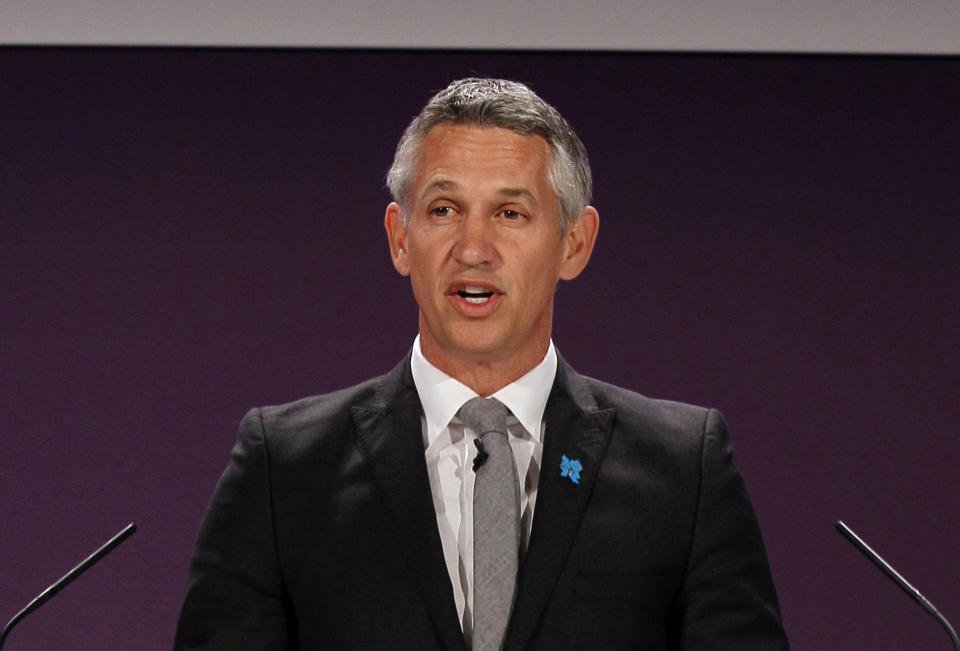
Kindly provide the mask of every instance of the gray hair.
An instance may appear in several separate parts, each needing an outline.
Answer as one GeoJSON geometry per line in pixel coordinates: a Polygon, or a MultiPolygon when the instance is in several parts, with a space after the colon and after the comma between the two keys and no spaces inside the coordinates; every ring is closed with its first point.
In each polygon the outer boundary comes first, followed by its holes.
{"type": "Polygon", "coordinates": [[[409,219],[410,198],[409,194],[415,173],[417,155],[422,142],[432,128],[442,123],[463,124],[504,128],[523,135],[541,136],[550,146],[551,158],[547,172],[548,180],[560,204],[560,222],[563,233],[590,201],[592,193],[591,171],[585,147],[570,125],[555,108],[544,101],[526,86],[518,82],[496,79],[467,78],[455,81],[434,96],[408,126],[400,139],[386,182],[395,201],[401,205],[404,223],[409,219]]]}

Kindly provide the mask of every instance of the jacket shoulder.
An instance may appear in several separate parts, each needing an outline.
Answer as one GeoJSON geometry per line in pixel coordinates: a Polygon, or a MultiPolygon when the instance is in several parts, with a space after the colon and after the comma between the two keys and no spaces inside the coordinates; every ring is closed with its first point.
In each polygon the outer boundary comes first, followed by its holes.
{"type": "Polygon", "coordinates": [[[388,410],[396,397],[412,380],[409,369],[409,362],[407,358],[387,374],[367,380],[354,386],[329,393],[307,397],[288,403],[251,409],[244,418],[240,431],[255,431],[262,438],[274,463],[303,458],[305,453],[312,452],[324,455],[339,455],[346,451],[355,429],[353,412],[358,408],[388,410]]]}
{"type": "Polygon", "coordinates": [[[616,409],[618,424],[644,425],[671,432],[702,432],[709,417],[713,414],[720,415],[716,410],[700,406],[669,400],[651,398],[630,390],[591,378],[584,379],[600,410],[609,409],[616,409]]]}
{"type": "Polygon", "coordinates": [[[372,401],[377,392],[377,386],[384,376],[380,376],[351,387],[324,394],[314,395],[283,404],[265,406],[253,409],[247,414],[247,418],[254,416],[261,419],[264,431],[271,436],[291,434],[304,430],[314,430],[319,424],[336,422],[344,418],[349,419],[351,408],[356,405],[366,404],[372,401]]]}

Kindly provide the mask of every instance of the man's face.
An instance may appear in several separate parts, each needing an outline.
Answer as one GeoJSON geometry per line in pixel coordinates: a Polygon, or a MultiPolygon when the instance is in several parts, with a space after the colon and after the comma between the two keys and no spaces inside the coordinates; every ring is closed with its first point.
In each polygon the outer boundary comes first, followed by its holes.
{"type": "MultiPolygon", "coordinates": [[[[544,356],[550,337],[554,291],[559,278],[573,278],[585,265],[581,217],[565,236],[561,231],[558,202],[546,176],[551,153],[547,142],[538,136],[525,136],[502,128],[441,124],[429,131],[420,148],[414,180],[410,190],[410,213],[405,228],[396,203],[387,208],[386,224],[396,269],[409,277],[420,312],[421,345],[426,357],[443,368],[444,362],[489,363],[511,359],[530,367],[544,356]]],[[[593,239],[585,249],[588,258],[593,239]]]]}

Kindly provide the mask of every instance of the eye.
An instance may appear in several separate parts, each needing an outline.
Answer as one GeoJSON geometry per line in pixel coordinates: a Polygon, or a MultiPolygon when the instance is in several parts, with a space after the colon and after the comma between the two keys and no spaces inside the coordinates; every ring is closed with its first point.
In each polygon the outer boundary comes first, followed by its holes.
{"type": "Polygon", "coordinates": [[[516,210],[510,209],[505,209],[500,212],[500,214],[504,219],[513,221],[518,220],[528,219],[527,215],[516,210]]]}
{"type": "Polygon", "coordinates": [[[438,217],[448,217],[452,215],[454,211],[453,207],[449,206],[437,206],[429,210],[430,215],[438,217]]]}

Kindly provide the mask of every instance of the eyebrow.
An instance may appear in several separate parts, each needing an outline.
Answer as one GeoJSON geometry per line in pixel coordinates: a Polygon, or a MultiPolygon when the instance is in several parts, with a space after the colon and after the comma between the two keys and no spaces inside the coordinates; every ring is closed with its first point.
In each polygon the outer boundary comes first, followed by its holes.
{"type": "Polygon", "coordinates": [[[431,191],[438,190],[443,191],[456,189],[458,186],[455,181],[450,180],[440,179],[430,183],[430,184],[426,186],[421,194],[421,198],[427,196],[431,191]]]}
{"type": "Polygon", "coordinates": [[[537,204],[536,198],[532,192],[524,188],[511,188],[509,187],[500,189],[497,193],[513,198],[522,197],[526,197],[535,204],[537,204]]]}
{"type": "MultiPolygon", "coordinates": [[[[426,186],[421,194],[421,198],[425,197],[431,192],[436,190],[445,191],[455,190],[460,187],[455,181],[447,179],[439,179],[432,182],[426,186]]],[[[496,192],[499,194],[511,198],[525,197],[535,204],[538,203],[536,197],[530,190],[520,187],[503,187],[496,192]]]]}

